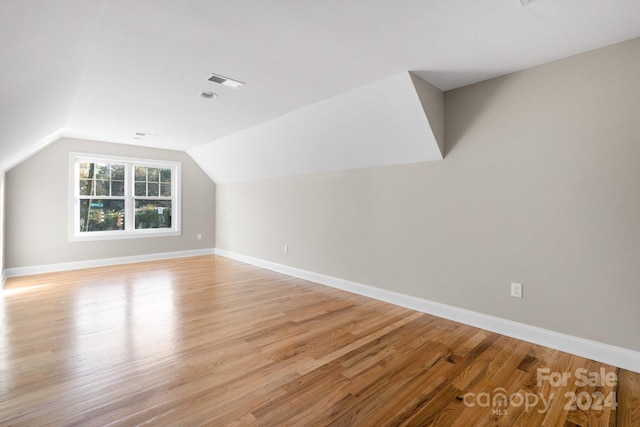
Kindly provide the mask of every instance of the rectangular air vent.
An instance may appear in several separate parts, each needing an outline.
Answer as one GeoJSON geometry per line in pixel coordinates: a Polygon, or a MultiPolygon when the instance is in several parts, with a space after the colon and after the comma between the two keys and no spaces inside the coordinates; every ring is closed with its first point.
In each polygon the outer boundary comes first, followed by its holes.
{"type": "Polygon", "coordinates": [[[233,88],[238,88],[244,85],[245,83],[232,79],[218,75],[212,73],[208,80],[215,83],[227,86],[233,88]]]}

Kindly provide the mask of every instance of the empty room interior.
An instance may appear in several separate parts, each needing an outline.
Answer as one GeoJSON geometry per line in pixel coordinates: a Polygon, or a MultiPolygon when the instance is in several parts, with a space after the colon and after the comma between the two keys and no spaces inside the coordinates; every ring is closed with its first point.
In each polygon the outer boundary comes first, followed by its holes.
{"type": "Polygon", "coordinates": [[[2,0],[0,10],[0,425],[425,426],[640,426],[640,3],[636,0],[271,1],[165,0],[2,0]]]}

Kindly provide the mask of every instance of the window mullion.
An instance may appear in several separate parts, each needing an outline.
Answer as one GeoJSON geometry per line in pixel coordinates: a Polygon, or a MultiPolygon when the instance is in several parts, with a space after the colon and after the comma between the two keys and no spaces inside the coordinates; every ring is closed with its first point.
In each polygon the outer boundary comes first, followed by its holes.
{"type": "Polygon", "coordinates": [[[134,180],[133,167],[134,167],[132,163],[126,163],[125,172],[125,232],[133,232],[135,224],[135,217],[133,197],[133,190],[134,180]]]}

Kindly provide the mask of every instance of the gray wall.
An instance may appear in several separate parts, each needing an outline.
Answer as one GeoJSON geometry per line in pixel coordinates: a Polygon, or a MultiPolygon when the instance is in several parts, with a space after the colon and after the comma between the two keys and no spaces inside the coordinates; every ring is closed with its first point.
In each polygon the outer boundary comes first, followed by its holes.
{"type": "Polygon", "coordinates": [[[10,268],[109,258],[209,248],[214,247],[215,185],[186,153],[125,145],[63,138],[50,145],[7,172],[6,177],[6,240],[5,267],[10,268]],[[108,241],[68,242],[69,186],[69,153],[73,151],[178,161],[182,162],[182,236],[126,239],[108,241]],[[202,233],[202,240],[197,240],[197,233],[202,233]]]}
{"type": "MultiPolygon", "coordinates": [[[[5,207],[4,187],[5,177],[5,172],[0,169],[0,281],[1,281],[4,274],[5,269],[4,254],[4,244],[5,224],[4,220],[5,214],[4,215],[5,207]]],[[[0,286],[3,284],[0,282],[0,286]]]]}
{"type": "Polygon", "coordinates": [[[640,39],[635,40],[448,92],[445,97],[447,156],[444,161],[393,167],[218,185],[216,209],[216,244],[218,248],[387,289],[581,337],[640,351],[640,309],[640,81],[640,39]],[[524,283],[524,300],[508,296],[511,281],[524,283]],[[289,253],[283,253],[283,244],[289,244],[289,253]]]}

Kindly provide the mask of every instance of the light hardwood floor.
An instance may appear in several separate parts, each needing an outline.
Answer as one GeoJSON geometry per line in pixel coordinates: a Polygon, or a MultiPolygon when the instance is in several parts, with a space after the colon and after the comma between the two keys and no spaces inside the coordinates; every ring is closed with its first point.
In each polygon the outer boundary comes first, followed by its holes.
{"type": "Polygon", "coordinates": [[[242,425],[473,426],[477,425],[522,426],[640,426],[640,375],[557,351],[215,256],[205,256],[9,279],[0,302],[0,425],[215,425],[242,425]],[[582,376],[604,372],[610,375],[608,383],[577,385],[582,376]],[[548,371],[551,380],[564,373],[571,375],[563,385],[538,377],[548,371]],[[502,407],[501,392],[512,399],[502,407]],[[618,401],[617,411],[607,404],[618,401]]]}

